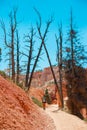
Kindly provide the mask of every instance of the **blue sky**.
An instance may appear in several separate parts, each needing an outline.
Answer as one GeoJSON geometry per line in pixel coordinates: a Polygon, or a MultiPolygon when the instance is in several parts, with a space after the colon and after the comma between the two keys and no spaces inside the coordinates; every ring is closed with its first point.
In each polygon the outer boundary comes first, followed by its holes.
{"type": "MultiPolygon", "coordinates": [[[[45,23],[50,16],[53,15],[54,15],[54,21],[51,26],[49,30],[49,31],[46,43],[48,49],[52,62],[52,64],[55,64],[56,62],[56,48],[55,37],[54,37],[56,32],[57,34],[58,25],[60,22],[61,21],[62,21],[64,33],[67,31],[69,25],[70,11],[71,6],[73,10],[73,16],[75,21],[74,21],[77,26],[79,31],[80,31],[80,35],[82,35],[82,40],[86,45],[87,37],[87,0],[24,0],[0,0],[0,18],[4,20],[7,26],[8,26],[9,21],[8,16],[9,12],[14,8],[12,7],[18,7],[18,11],[17,18],[20,23],[19,27],[21,38],[23,35],[23,34],[27,32],[31,25],[35,26],[37,20],[37,16],[33,8],[34,7],[38,9],[42,17],[43,22],[43,26],[45,26],[45,23]]],[[[41,61],[40,64],[41,68],[48,66],[48,62],[44,53],[43,60],[45,61],[41,61]]],[[[8,66],[2,61],[0,69],[4,69],[8,66]]],[[[3,41],[2,42],[3,37],[2,30],[0,36],[0,46],[2,46],[1,44],[3,41]]],[[[21,42],[23,39],[20,38],[21,42]]],[[[1,30],[1,28],[0,29],[1,30]]]]}

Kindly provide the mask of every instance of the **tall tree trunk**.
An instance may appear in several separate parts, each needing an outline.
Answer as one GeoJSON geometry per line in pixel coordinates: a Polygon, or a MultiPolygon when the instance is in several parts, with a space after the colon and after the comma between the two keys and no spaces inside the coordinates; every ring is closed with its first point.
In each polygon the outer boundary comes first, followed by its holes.
{"type": "Polygon", "coordinates": [[[14,54],[14,32],[12,28],[12,49],[11,47],[12,51],[12,55],[11,53],[12,57],[12,80],[15,81],[15,67],[14,54]]]}
{"type": "Polygon", "coordinates": [[[71,60],[72,64],[72,74],[74,77],[74,51],[73,44],[74,46],[73,37],[73,32],[74,34],[73,30],[74,32],[73,27],[73,22],[72,13],[72,9],[71,12],[71,18],[70,23],[71,21],[70,26],[70,36],[71,42],[70,40],[71,44],[71,58],[72,62],[71,60]]]}
{"type": "Polygon", "coordinates": [[[62,108],[64,108],[63,95],[62,82],[62,24],[59,29],[59,38],[60,44],[59,57],[59,78],[60,90],[60,94],[61,98],[62,108]]]}
{"type": "Polygon", "coordinates": [[[28,84],[28,91],[30,89],[31,83],[33,76],[34,71],[36,67],[39,57],[41,53],[43,43],[41,43],[37,56],[32,70],[31,75],[30,73],[30,78],[28,84]]]}
{"type": "Polygon", "coordinates": [[[18,30],[16,31],[17,43],[17,73],[16,82],[19,83],[19,77],[20,71],[19,58],[19,41],[18,30]]]}
{"type": "Polygon", "coordinates": [[[34,30],[35,29],[31,28],[31,36],[28,36],[29,39],[26,41],[29,41],[30,45],[29,48],[30,48],[28,56],[28,61],[26,75],[25,82],[25,86],[28,87],[29,85],[29,83],[27,83],[31,80],[29,79],[30,77],[30,68],[32,59],[33,45],[33,40],[34,34],[35,36],[34,30]]]}
{"type": "Polygon", "coordinates": [[[47,50],[45,43],[43,43],[44,48],[48,59],[51,70],[55,84],[58,91],[58,93],[61,101],[61,97],[59,88],[55,75],[51,62],[48,51],[47,50]]]}

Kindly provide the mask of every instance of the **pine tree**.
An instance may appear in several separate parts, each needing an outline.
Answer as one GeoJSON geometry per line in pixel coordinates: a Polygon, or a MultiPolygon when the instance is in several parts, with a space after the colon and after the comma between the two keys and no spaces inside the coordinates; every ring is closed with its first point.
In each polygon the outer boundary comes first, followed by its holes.
{"type": "Polygon", "coordinates": [[[82,96],[83,95],[80,90],[83,88],[84,91],[84,88],[86,92],[85,86],[86,87],[87,85],[85,69],[83,67],[84,60],[86,60],[85,54],[83,46],[82,46],[78,36],[78,34],[74,26],[72,14],[72,10],[71,12],[70,25],[70,29],[68,33],[68,38],[66,44],[67,45],[66,50],[66,54],[67,52],[66,57],[67,55],[65,62],[65,77],[67,81],[67,90],[69,99],[68,100],[68,106],[72,113],[80,117],[81,119],[82,117],[82,116],[80,112],[81,107],[86,106],[87,104],[87,103],[82,102],[83,97],[85,101],[85,99],[87,100],[87,98],[85,98],[82,96]]]}

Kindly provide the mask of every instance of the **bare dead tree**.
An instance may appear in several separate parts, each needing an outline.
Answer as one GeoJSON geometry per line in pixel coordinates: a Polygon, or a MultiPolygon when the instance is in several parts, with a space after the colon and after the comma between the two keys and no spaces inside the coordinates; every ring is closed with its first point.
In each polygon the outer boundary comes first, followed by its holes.
{"type": "Polygon", "coordinates": [[[42,24],[42,20],[40,14],[36,8],[35,10],[39,18],[39,24],[37,21],[37,28],[39,36],[39,37],[41,40],[41,46],[44,46],[45,51],[48,59],[51,70],[54,80],[56,87],[57,88],[60,100],[61,102],[61,98],[59,89],[55,75],[52,65],[49,54],[47,48],[45,44],[45,39],[48,32],[48,29],[53,20],[52,16],[51,18],[47,23],[47,25],[44,33],[42,36],[41,28],[42,24]]]}
{"type": "Polygon", "coordinates": [[[28,55],[24,53],[22,54],[26,56],[27,56],[28,60],[27,63],[27,67],[25,81],[25,86],[28,87],[28,83],[30,79],[30,75],[31,63],[33,59],[34,61],[33,52],[34,51],[33,48],[34,40],[35,32],[33,26],[30,31],[30,35],[28,34],[29,35],[25,35],[25,42],[29,44],[27,45],[26,46],[28,51],[28,55]],[[28,48],[29,48],[29,49],[28,50],[28,48]]]}
{"type": "Polygon", "coordinates": [[[9,75],[9,79],[11,75],[12,66],[11,68],[11,49],[10,42],[8,45],[7,40],[7,34],[5,24],[2,20],[1,22],[1,26],[3,30],[4,34],[4,42],[6,46],[7,47],[9,52],[5,55],[8,55],[10,57],[6,60],[9,60],[9,65],[8,63],[9,67],[8,69],[9,75]]]}
{"type": "Polygon", "coordinates": [[[62,74],[62,63],[63,65],[62,61],[63,63],[62,59],[63,61],[62,56],[62,47],[63,49],[62,44],[63,39],[62,36],[63,38],[62,31],[62,23],[59,27],[59,37],[58,39],[56,35],[55,38],[56,36],[57,50],[57,57],[59,70],[59,89],[61,98],[62,108],[64,107],[63,96],[62,83],[62,77],[63,79],[62,74]]]}
{"type": "Polygon", "coordinates": [[[55,36],[57,46],[57,50],[56,57],[57,55],[56,60],[58,63],[58,67],[59,65],[59,37],[57,37],[56,33],[55,36]]]}
{"type": "MultiPolygon", "coordinates": [[[[4,34],[4,42],[7,47],[8,47],[11,52],[11,57],[10,61],[11,59],[12,73],[12,80],[15,81],[15,65],[14,52],[14,43],[15,31],[17,26],[17,22],[16,17],[17,10],[14,10],[12,14],[12,11],[9,15],[10,23],[10,31],[9,35],[11,40],[10,42],[7,42],[7,36],[6,29],[5,25],[3,21],[1,22],[1,26],[3,30],[4,34]]],[[[10,54],[10,53],[9,52],[9,54],[10,54]]]]}
{"type": "Polygon", "coordinates": [[[19,37],[18,30],[16,30],[16,34],[17,44],[17,53],[16,57],[17,61],[17,71],[16,82],[18,85],[19,81],[20,69],[20,62],[19,64],[20,59],[19,56],[20,58],[19,45],[19,37]]]}
{"type": "MultiPolygon", "coordinates": [[[[46,28],[42,37],[42,34],[39,32],[41,40],[41,42],[38,53],[35,60],[32,71],[30,75],[30,79],[28,83],[28,90],[29,90],[31,83],[34,71],[37,65],[37,63],[39,59],[42,49],[42,47],[43,45],[48,32],[48,30],[50,26],[51,22],[52,24],[52,19],[48,20],[48,21],[46,25],[46,28]]],[[[39,20],[40,23],[38,24],[37,22],[37,27],[38,31],[40,31],[41,25],[41,16],[40,16],[38,11],[35,9],[35,10],[37,13],[39,17],[40,22],[39,20]]]]}

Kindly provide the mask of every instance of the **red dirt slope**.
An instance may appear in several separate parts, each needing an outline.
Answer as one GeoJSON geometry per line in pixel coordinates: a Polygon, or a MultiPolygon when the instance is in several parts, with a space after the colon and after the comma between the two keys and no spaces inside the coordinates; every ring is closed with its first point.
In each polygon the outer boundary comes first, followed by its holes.
{"type": "Polygon", "coordinates": [[[45,114],[44,111],[37,106],[31,101],[23,90],[12,83],[4,79],[0,76],[0,130],[55,130],[53,122],[50,118],[50,117],[45,114]]]}

